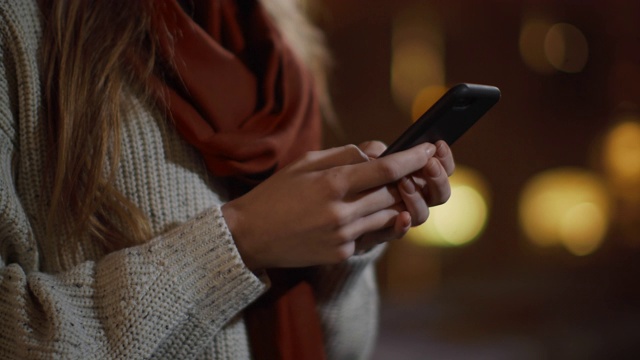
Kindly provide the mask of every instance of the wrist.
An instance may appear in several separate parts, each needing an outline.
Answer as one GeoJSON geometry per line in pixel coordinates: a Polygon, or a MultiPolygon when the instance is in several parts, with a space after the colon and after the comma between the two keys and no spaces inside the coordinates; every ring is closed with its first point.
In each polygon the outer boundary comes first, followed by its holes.
{"type": "Polygon", "coordinates": [[[228,228],[231,234],[236,247],[246,267],[253,272],[261,270],[264,268],[253,254],[255,254],[247,239],[250,237],[246,233],[246,224],[242,211],[238,207],[237,201],[233,200],[224,204],[221,208],[222,213],[228,228]]]}

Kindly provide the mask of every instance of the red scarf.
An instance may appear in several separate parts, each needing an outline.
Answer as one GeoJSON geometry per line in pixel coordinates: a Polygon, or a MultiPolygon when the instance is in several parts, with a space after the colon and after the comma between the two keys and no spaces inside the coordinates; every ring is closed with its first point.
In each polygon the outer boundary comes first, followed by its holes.
{"type": "MultiPolygon", "coordinates": [[[[202,153],[209,171],[216,176],[233,178],[251,182],[264,178],[308,151],[319,149],[321,124],[318,101],[311,76],[294,55],[257,1],[205,0],[185,2],[193,4],[193,9],[182,8],[177,0],[166,0],[155,2],[158,18],[156,23],[161,55],[170,60],[173,76],[156,83],[164,98],[164,105],[171,116],[179,133],[202,153]]],[[[304,270],[276,270],[269,272],[273,285],[269,292],[248,309],[245,314],[255,359],[281,359],[286,360],[325,359],[321,328],[312,289],[305,279],[304,270]]]]}

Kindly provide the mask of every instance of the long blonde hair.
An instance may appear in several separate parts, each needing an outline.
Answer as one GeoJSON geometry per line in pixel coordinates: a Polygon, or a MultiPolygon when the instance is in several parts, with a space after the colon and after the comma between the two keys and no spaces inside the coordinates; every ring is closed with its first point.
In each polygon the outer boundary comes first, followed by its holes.
{"type": "Polygon", "coordinates": [[[113,181],[119,159],[120,129],[127,100],[126,94],[136,93],[144,99],[148,98],[144,78],[153,72],[155,60],[155,46],[149,35],[150,19],[146,7],[151,6],[151,0],[82,1],[65,1],[43,1],[42,7],[45,18],[43,48],[44,91],[51,157],[50,173],[52,186],[47,229],[51,236],[58,231],[73,236],[89,236],[110,250],[121,248],[129,244],[144,241],[150,234],[147,218],[134,204],[115,189],[113,181]],[[139,59],[147,59],[144,64],[139,59]]]}
{"type": "MultiPolygon", "coordinates": [[[[153,106],[150,86],[147,79],[160,68],[156,42],[151,29],[162,28],[153,25],[152,8],[154,0],[113,0],[109,1],[43,0],[41,6],[45,19],[43,49],[44,90],[51,157],[49,173],[52,185],[47,231],[53,236],[65,234],[75,237],[88,235],[110,251],[146,241],[151,233],[148,218],[113,186],[120,153],[120,129],[125,117],[123,112],[131,98],[141,99],[153,106]]],[[[328,61],[321,33],[302,15],[298,0],[268,0],[262,2],[298,55],[314,71],[325,114],[331,114],[326,88],[325,75],[328,61]]]]}

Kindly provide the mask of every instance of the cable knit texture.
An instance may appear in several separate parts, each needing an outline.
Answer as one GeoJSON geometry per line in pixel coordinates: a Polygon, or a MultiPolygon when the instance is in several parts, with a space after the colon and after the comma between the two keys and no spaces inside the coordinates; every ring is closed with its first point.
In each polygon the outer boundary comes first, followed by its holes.
{"type": "MultiPolygon", "coordinates": [[[[150,219],[155,237],[145,244],[106,254],[91,241],[78,241],[61,250],[56,239],[45,239],[44,226],[47,200],[41,190],[47,186],[43,177],[46,158],[40,72],[38,66],[41,35],[41,20],[35,0],[0,0],[0,359],[250,359],[250,354],[242,310],[269,288],[268,278],[250,272],[243,264],[220,210],[222,199],[215,180],[209,176],[197,152],[180,138],[171,127],[135,102],[124,125],[122,143],[123,153],[116,180],[117,188],[134,202],[150,219]]],[[[317,268],[316,289],[327,342],[327,351],[331,359],[365,359],[371,351],[375,337],[377,300],[372,264],[382,250],[376,250],[333,267],[317,268]]]]}

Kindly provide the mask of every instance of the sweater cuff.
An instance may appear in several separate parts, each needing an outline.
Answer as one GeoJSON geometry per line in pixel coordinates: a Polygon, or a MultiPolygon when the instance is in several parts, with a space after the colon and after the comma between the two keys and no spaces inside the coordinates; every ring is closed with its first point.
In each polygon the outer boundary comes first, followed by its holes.
{"type": "Polygon", "coordinates": [[[245,266],[236,247],[231,234],[223,218],[220,207],[215,207],[202,213],[187,223],[163,236],[175,247],[163,250],[172,252],[165,258],[167,262],[163,267],[169,272],[175,274],[175,280],[186,298],[193,300],[194,311],[201,320],[210,321],[228,320],[235,316],[269,288],[268,278],[262,274],[255,274],[245,266]]]}
{"type": "Polygon", "coordinates": [[[367,268],[374,265],[377,260],[381,257],[387,245],[382,244],[361,255],[356,255],[341,263],[332,265],[318,267],[313,278],[313,282],[317,293],[318,301],[322,303],[334,301],[344,292],[343,290],[351,287],[355,282],[359,281],[361,277],[367,268]]]}

